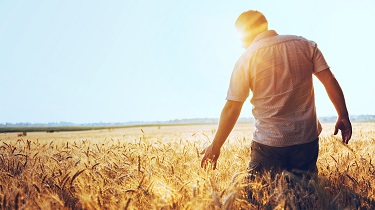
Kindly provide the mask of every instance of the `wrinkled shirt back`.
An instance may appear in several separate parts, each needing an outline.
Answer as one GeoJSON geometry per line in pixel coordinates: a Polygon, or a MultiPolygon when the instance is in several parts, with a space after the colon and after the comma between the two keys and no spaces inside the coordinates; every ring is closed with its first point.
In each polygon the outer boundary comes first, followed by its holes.
{"type": "Polygon", "coordinates": [[[275,31],[271,30],[259,34],[237,62],[233,70],[226,100],[245,102],[251,90],[252,96],[250,101],[253,106],[252,111],[255,121],[255,130],[253,134],[253,141],[270,146],[281,147],[307,143],[317,139],[321,131],[321,126],[317,118],[315,105],[313,81],[312,75],[329,68],[322,54],[318,48],[316,43],[308,40],[302,37],[289,35],[278,35],[275,31]]]}

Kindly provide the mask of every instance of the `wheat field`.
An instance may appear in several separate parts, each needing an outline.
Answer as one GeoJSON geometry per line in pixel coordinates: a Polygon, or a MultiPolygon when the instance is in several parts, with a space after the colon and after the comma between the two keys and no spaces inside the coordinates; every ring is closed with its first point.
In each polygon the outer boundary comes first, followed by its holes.
{"type": "Polygon", "coordinates": [[[348,146],[341,143],[339,138],[332,135],[334,124],[324,122],[320,142],[320,149],[318,161],[319,176],[311,180],[300,179],[287,172],[271,177],[268,173],[248,183],[246,168],[250,154],[251,135],[254,128],[252,124],[237,124],[221,151],[217,170],[200,168],[201,150],[211,142],[216,131],[216,125],[153,126],[89,131],[43,133],[39,132],[31,133],[21,137],[14,133],[0,133],[0,209],[375,209],[375,123],[353,123],[353,137],[348,146]],[[252,198],[248,198],[248,191],[252,191],[252,198]]]}

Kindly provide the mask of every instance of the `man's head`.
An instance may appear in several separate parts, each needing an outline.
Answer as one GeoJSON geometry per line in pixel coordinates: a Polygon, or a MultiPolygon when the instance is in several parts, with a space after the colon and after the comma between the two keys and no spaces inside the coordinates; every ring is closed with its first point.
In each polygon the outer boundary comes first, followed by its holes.
{"type": "Polygon", "coordinates": [[[243,46],[246,48],[248,47],[256,36],[262,32],[268,30],[268,22],[264,15],[260,12],[255,10],[248,10],[250,11],[243,12],[237,19],[235,23],[235,26],[237,30],[241,33],[241,41],[243,42],[243,46]]]}

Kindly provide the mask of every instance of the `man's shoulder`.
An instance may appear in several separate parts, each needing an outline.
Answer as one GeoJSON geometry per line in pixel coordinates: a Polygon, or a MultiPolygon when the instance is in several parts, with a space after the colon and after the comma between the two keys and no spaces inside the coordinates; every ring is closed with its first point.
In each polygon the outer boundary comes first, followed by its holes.
{"type": "Polygon", "coordinates": [[[302,36],[294,35],[281,35],[277,34],[276,36],[272,36],[264,38],[258,41],[251,44],[240,57],[239,60],[241,61],[245,60],[246,61],[255,54],[258,50],[275,46],[282,43],[291,42],[296,42],[302,44],[307,47],[312,48],[310,47],[314,48],[317,44],[315,42],[306,38],[302,36]]]}
{"type": "Polygon", "coordinates": [[[310,42],[315,43],[315,42],[302,36],[297,35],[293,35],[287,34],[285,35],[280,35],[273,37],[275,41],[276,40],[287,41],[291,40],[295,40],[305,42],[310,42]]]}
{"type": "Polygon", "coordinates": [[[268,38],[261,40],[253,45],[252,47],[251,45],[249,50],[251,55],[252,54],[259,50],[272,48],[277,46],[280,45],[286,44],[288,43],[297,46],[308,49],[311,49],[316,48],[317,44],[313,41],[306,38],[302,36],[294,35],[279,35],[275,36],[269,37],[268,38]]]}

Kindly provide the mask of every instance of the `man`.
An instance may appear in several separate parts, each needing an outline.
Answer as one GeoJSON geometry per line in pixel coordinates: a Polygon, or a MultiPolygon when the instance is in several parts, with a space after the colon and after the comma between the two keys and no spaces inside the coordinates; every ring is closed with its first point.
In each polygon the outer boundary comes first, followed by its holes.
{"type": "Polygon", "coordinates": [[[263,170],[281,171],[281,170],[310,172],[317,173],[316,163],[318,154],[318,137],[322,129],[316,115],[312,74],[316,76],[324,86],[338,114],[338,118],[335,126],[334,135],[341,129],[342,141],[347,144],[351,137],[352,129],[343,93],[339,84],[332,73],[316,43],[299,36],[279,35],[273,30],[268,30],[268,23],[263,14],[257,11],[250,10],[241,14],[236,21],[235,26],[244,35],[241,39],[246,50],[238,60],[233,70],[227,95],[227,101],[222,111],[217,132],[212,143],[202,151],[203,156],[201,166],[205,168],[210,161],[213,165],[214,170],[220,154],[220,149],[233,128],[240,114],[243,104],[252,90],[252,97],[250,101],[253,106],[252,111],[255,121],[255,129],[251,146],[251,155],[248,169],[254,172],[259,172],[263,170]]]}

